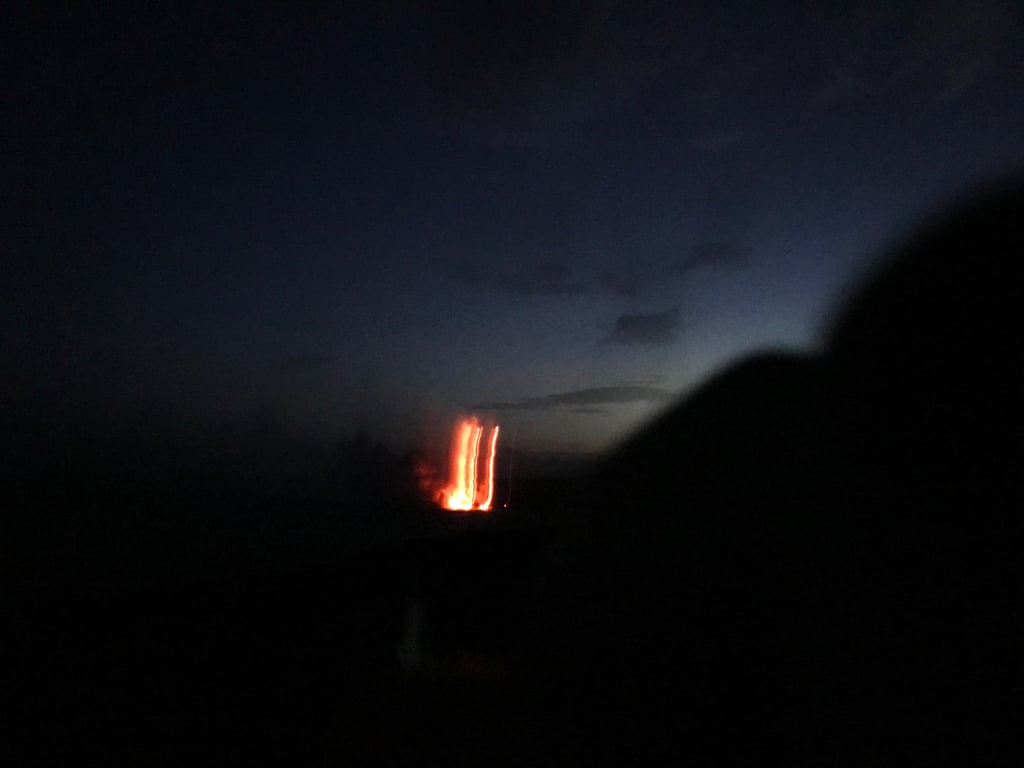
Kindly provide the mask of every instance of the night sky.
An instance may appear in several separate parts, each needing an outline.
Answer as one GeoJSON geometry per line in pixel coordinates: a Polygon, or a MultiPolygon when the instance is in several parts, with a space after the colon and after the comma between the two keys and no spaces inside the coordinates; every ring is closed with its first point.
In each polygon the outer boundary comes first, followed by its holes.
{"type": "Polygon", "coordinates": [[[355,3],[315,11],[256,3],[240,14],[211,7],[195,14],[158,4],[69,4],[15,13],[4,34],[4,265],[0,349],[6,431],[25,444],[129,440],[188,447],[234,440],[342,441],[361,428],[398,450],[416,445],[459,409],[494,410],[527,451],[590,452],[605,449],[725,363],[756,347],[813,347],[835,302],[889,243],[936,203],[1024,160],[1023,15],[1013,2],[980,1],[816,10],[772,9],[771,4],[581,3],[355,3]]]}

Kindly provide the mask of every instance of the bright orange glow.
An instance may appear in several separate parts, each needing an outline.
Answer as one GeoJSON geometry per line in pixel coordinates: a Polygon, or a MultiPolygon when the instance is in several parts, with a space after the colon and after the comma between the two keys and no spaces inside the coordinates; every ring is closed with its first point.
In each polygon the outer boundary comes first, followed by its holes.
{"type": "Polygon", "coordinates": [[[469,491],[472,498],[475,502],[477,483],[477,475],[479,456],[479,449],[480,441],[482,436],[483,428],[479,425],[474,428],[473,435],[472,448],[468,464],[469,470],[464,480],[463,487],[469,491]]]}
{"type": "Polygon", "coordinates": [[[490,510],[494,491],[494,469],[497,441],[500,427],[496,424],[492,431],[488,454],[485,484],[486,494],[480,509],[485,510],[490,510]]]}
{"type": "Polygon", "coordinates": [[[499,427],[495,425],[486,444],[486,451],[481,461],[480,446],[485,428],[474,417],[459,420],[453,431],[448,482],[437,496],[442,507],[453,511],[490,510],[494,491],[494,469],[499,427]]]}

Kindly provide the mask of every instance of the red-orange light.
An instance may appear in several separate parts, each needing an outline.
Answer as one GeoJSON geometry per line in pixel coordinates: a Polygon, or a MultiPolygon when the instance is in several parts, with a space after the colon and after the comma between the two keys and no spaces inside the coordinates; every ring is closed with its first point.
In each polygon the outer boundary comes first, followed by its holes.
{"type": "Polygon", "coordinates": [[[448,482],[438,495],[442,507],[454,511],[490,511],[494,492],[494,472],[499,426],[492,427],[482,458],[479,446],[485,429],[474,416],[459,421],[453,429],[448,482]]]}

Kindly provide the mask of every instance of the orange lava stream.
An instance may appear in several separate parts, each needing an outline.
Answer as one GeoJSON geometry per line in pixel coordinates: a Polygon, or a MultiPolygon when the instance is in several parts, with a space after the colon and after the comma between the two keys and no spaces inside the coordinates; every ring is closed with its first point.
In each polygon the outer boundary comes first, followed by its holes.
{"type": "Polygon", "coordinates": [[[490,510],[493,497],[495,458],[499,429],[497,425],[492,428],[490,437],[486,444],[486,452],[481,463],[480,448],[484,428],[475,417],[460,420],[453,433],[448,482],[439,495],[441,506],[452,511],[490,510]]]}
{"type": "Polygon", "coordinates": [[[497,441],[500,427],[495,425],[492,432],[489,448],[487,465],[486,480],[486,496],[479,508],[482,510],[490,510],[492,501],[494,489],[494,469],[497,441]]]}

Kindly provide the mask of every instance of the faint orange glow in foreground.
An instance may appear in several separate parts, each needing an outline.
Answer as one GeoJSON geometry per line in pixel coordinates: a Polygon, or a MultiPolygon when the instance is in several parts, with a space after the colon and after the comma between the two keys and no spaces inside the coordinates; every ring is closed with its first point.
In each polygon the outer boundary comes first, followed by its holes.
{"type": "Polygon", "coordinates": [[[443,508],[454,511],[490,510],[494,493],[494,476],[495,456],[500,428],[497,424],[487,429],[474,417],[460,419],[454,426],[449,462],[448,480],[437,496],[443,508]],[[489,435],[484,439],[485,431],[489,435]]]}

